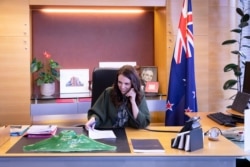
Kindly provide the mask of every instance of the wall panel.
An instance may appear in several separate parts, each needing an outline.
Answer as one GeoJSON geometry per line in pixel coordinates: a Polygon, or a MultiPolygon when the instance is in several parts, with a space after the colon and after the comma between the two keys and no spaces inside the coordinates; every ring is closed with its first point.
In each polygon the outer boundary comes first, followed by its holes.
{"type": "Polygon", "coordinates": [[[150,11],[141,14],[79,14],[74,13],[66,14],[44,13],[36,11],[32,11],[32,40],[33,38],[32,47],[32,55],[40,60],[44,59],[42,53],[47,50],[51,55],[53,59],[60,63],[61,67],[65,69],[76,68],[90,69],[90,79],[91,81],[92,71],[94,68],[99,66],[99,61],[135,61],[138,65],[145,66],[154,66],[154,13],[150,11]]]}
{"type": "Polygon", "coordinates": [[[29,11],[28,0],[0,0],[0,19],[1,23],[0,28],[0,69],[1,73],[0,92],[0,124],[30,124],[30,74],[29,70],[30,64],[30,54],[29,23],[29,11]]]}

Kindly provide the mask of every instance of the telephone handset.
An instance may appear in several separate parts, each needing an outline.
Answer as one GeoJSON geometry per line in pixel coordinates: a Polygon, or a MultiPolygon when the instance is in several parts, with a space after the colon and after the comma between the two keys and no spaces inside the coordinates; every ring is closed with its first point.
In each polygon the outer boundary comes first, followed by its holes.
{"type": "Polygon", "coordinates": [[[133,87],[131,87],[124,95],[127,99],[128,101],[130,98],[130,96],[126,96],[127,94],[133,87]]]}
{"type": "Polygon", "coordinates": [[[186,121],[183,127],[180,131],[181,132],[189,131],[196,128],[199,128],[201,125],[199,121],[200,121],[200,117],[191,117],[190,119],[186,121]]]}
{"type": "Polygon", "coordinates": [[[236,127],[230,128],[226,130],[223,130],[228,132],[237,131],[244,131],[244,126],[239,126],[241,127],[236,127]]]}
{"type": "Polygon", "coordinates": [[[223,130],[222,133],[223,136],[229,139],[237,141],[244,141],[244,127],[242,126],[240,127],[236,127],[230,128],[226,130],[223,130]]]}

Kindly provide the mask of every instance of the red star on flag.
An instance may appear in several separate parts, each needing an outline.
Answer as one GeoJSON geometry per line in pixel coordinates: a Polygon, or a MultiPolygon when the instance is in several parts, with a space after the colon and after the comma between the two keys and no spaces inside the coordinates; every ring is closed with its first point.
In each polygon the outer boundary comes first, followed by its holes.
{"type": "Polygon", "coordinates": [[[172,112],[172,106],[175,104],[172,104],[168,101],[166,105],[167,110],[171,110],[172,112]]]}
{"type": "Polygon", "coordinates": [[[188,107],[189,108],[185,109],[185,112],[192,112],[192,110],[188,107]]]}

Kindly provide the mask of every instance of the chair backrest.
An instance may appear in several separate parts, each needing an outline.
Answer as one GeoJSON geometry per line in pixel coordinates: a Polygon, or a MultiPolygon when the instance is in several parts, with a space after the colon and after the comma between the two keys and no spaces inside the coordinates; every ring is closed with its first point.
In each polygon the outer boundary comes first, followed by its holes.
{"type": "Polygon", "coordinates": [[[118,70],[118,68],[106,68],[97,67],[99,68],[95,68],[92,74],[92,94],[91,107],[92,107],[98,98],[105,89],[113,84],[115,80],[118,70]]]}

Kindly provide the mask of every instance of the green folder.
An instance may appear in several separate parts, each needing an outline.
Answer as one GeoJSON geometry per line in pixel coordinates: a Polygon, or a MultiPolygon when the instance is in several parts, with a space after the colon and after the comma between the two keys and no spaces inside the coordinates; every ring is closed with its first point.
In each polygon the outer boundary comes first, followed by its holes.
{"type": "Polygon", "coordinates": [[[52,137],[30,145],[23,146],[23,150],[26,152],[79,152],[100,151],[112,151],[116,150],[116,146],[113,146],[102,143],[92,139],[83,134],[77,135],[75,131],[71,130],[64,130],[59,133],[59,134],[52,137]]]}

